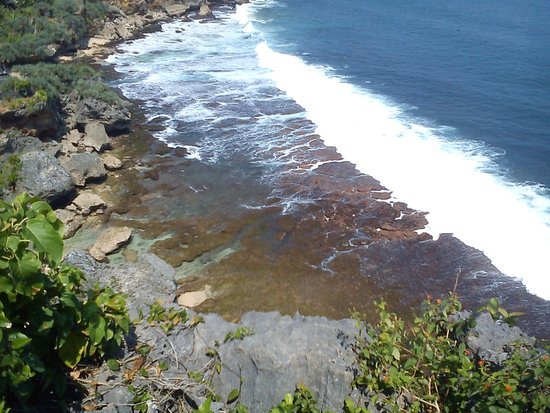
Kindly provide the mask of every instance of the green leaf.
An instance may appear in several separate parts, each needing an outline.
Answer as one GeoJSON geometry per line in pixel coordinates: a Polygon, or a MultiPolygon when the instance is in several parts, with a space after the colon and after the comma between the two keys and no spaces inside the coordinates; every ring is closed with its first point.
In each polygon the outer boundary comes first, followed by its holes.
{"type": "Polygon", "coordinates": [[[211,407],[211,403],[212,401],[210,397],[208,397],[201,405],[198,409],[198,412],[201,413],[212,413],[211,407]]]}
{"type": "Polygon", "coordinates": [[[47,220],[42,214],[38,216],[28,220],[22,234],[32,241],[36,251],[47,253],[55,265],[59,265],[61,261],[63,250],[63,241],[62,237],[47,220]]]}
{"type": "Polygon", "coordinates": [[[229,394],[227,398],[227,404],[230,404],[234,402],[239,398],[240,394],[240,393],[239,389],[233,389],[229,394]]]}
{"type": "Polygon", "coordinates": [[[399,361],[400,359],[400,352],[398,348],[396,347],[394,347],[392,351],[392,356],[393,356],[395,360],[399,361]]]}
{"type": "Polygon", "coordinates": [[[108,359],[106,363],[107,367],[112,371],[120,371],[120,363],[115,359],[108,359]]]}
{"type": "Polygon", "coordinates": [[[137,351],[140,355],[145,356],[151,351],[151,346],[147,345],[141,345],[141,346],[137,348],[137,351]]]}
{"type": "Polygon", "coordinates": [[[70,368],[74,368],[78,363],[81,359],[85,351],[87,343],[87,339],[81,332],[77,331],[72,331],[64,342],[59,348],[58,352],[62,362],[70,368]]]}
{"type": "Polygon", "coordinates": [[[5,292],[3,293],[11,294],[12,293],[14,289],[14,285],[13,281],[10,276],[4,275],[0,275],[0,292],[5,292]]]}
{"type": "Polygon", "coordinates": [[[9,334],[8,339],[11,343],[12,348],[16,350],[22,348],[31,342],[31,338],[28,337],[24,334],[20,332],[17,332],[9,334]]]}

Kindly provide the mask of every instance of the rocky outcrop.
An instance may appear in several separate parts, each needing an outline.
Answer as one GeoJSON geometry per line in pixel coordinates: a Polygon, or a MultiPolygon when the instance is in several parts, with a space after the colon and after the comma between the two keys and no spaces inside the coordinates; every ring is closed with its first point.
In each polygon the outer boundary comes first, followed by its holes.
{"type": "Polygon", "coordinates": [[[131,113],[128,107],[115,103],[111,103],[93,98],[89,98],[83,100],[77,104],[76,111],[76,122],[81,125],[85,125],[91,123],[99,122],[103,124],[108,134],[117,134],[128,130],[131,119],[131,113]]]}
{"type": "Polygon", "coordinates": [[[58,110],[50,105],[44,105],[38,112],[30,114],[25,109],[13,109],[0,106],[0,129],[8,129],[13,127],[23,129],[32,130],[33,134],[41,137],[48,136],[57,136],[59,130],[63,124],[58,110]]]}
{"type": "Polygon", "coordinates": [[[112,227],[105,230],[101,233],[91,249],[89,254],[97,260],[101,262],[106,260],[106,255],[113,253],[129,241],[132,233],[132,229],[127,227],[112,227]]]}
{"type": "Polygon", "coordinates": [[[25,191],[33,195],[44,199],[50,202],[54,202],[68,195],[73,191],[74,187],[73,181],[70,175],[54,156],[46,152],[38,151],[30,151],[21,156],[22,167],[19,179],[16,185],[16,192],[21,192],[25,191]]]}
{"type": "Polygon", "coordinates": [[[67,157],[62,159],[61,162],[64,167],[68,170],[76,186],[83,187],[88,181],[104,179],[107,173],[104,166],[102,158],[96,153],[75,153],[67,157]]]}

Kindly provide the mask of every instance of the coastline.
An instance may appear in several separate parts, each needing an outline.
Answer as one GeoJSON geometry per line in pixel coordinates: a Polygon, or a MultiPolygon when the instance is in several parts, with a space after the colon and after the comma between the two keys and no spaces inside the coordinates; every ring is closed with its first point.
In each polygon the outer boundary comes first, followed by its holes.
{"type": "MultiPolygon", "coordinates": [[[[132,205],[114,200],[115,214],[113,221],[117,225],[131,224],[146,236],[136,238],[137,242],[127,248],[127,258],[134,259],[142,249],[150,249],[178,269],[178,276],[181,280],[180,294],[197,292],[210,299],[196,308],[201,311],[215,311],[234,321],[249,310],[280,311],[286,315],[298,311],[306,315],[323,315],[333,318],[347,317],[350,304],[364,301],[361,290],[404,288],[395,284],[396,280],[377,278],[372,280],[353,275],[360,272],[355,259],[337,258],[334,269],[342,274],[335,282],[334,277],[319,278],[299,262],[293,262],[294,272],[304,274],[304,280],[296,285],[295,277],[286,278],[282,272],[288,272],[287,267],[278,268],[249,260],[245,262],[237,256],[225,256],[228,245],[231,249],[231,239],[257,219],[258,213],[234,220],[220,232],[210,233],[214,224],[210,219],[174,220],[145,222],[149,206],[146,194],[144,203],[133,198],[139,205],[132,205]],[[241,288],[227,290],[227,284],[237,285],[242,284],[253,291],[263,291],[274,273],[281,284],[285,278],[299,291],[294,296],[279,295],[268,289],[264,293],[266,300],[261,302],[241,288]],[[240,265],[248,266],[250,272],[262,275],[250,284],[240,276],[228,276],[240,265]],[[189,234],[197,240],[195,247],[182,250],[182,246],[189,234]],[[129,220],[118,213],[128,212],[131,207],[136,217],[129,220]],[[211,275],[208,280],[201,279],[197,266],[211,275]],[[220,257],[225,257],[226,265],[217,266],[220,257]],[[163,239],[177,227],[176,234],[163,239]],[[352,291],[342,278],[354,285],[352,291]],[[178,255],[178,251],[184,251],[184,255],[178,255]],[[316,283],[319,289],[312,288],[316,283]]],[[[373,179],[357,172],[351,164],[347,166],[339,162],[340,156],[331,148],[324,148],[324,156],[337,162],[320,169],[320,174],[299,184],[300,188],[317,187],[326,194],[326,207],[333,209],[330,203],[339,198],[347,199],[338,212],[325,212],[335,218],[324,230],[329,234],[355,224],[347,218],[360,212],[350,199],[368,196],[372,203],[368,210],[388,220],[386,224],[376,221],[376,236],[389,242],[374,250],[374,254],[390,255],[392,247],[400,249],[402,256],[396,267],[388,271],[395,271],[419,254],[431,254],[432,260],[465,259],[464,272],[477,273],[490,271],[484,276],[461,281],[461,291],[479,290],[480,296],[465,301],[471,309],[478,308],[484,297],[501,294],[505,308],[542,314],[549,308],[547,302],[534,296],[527,300],[520,285],[499,294],[488,285],[502,285],[504,276],[493,267],[483,255],[451,236],[444,236],[435,242],[420,231],[425,222],[423,214],[408,209],[405,204],[399,204],[392,211],[384,199],[389,197],[389,191],[381,186],[373,179]],[[408,213],[412,220],[403,220],[396,228],[394,218],[403,212],[408,213]],[[345,175],[355,177],[353,187],[340,178],[345,175]],[[330,175],[341,177],[330,183],[325,179],[330,175]],[[333,190],[339,185],[342,189],[341,194],[333,190]],[[455,250],[456,257],[444,255],[455,250]],[[357,187],[357,181],[366,180],[357,187]],[[365,184],[364,189],[356,190],[365,184]]],[[[157,146],[148,152],[145,143],[141,155],[148,159],[138,168],[149,167],[150,172],[126,171],[128,178],[121,178],[121,182],[131,182],[133,194],[151,192],[163,197],[177,196],[178,190],[183,200],[190,196],[174,187],[174,176],[169,175],[171,170],[188,169],[193,161],[149,136],[147,141],[157,146]],[[147,189],[139,188],[139,179],[147,181],[147,189]]],[[[425,290],[426,294],[443,294],[453,287],[457,273],[436,266],[432,271],[434,277],[446,273],[438,287],[428,280],[419,282],[413,277],[410,288],[425,290]]],[[[404,312],[418,304],[419,298],[404,300],[398,294],[393,301],[400,302],[399,311],[404,312]]],[[[544,323],[540,320],[526,327],[528,331],[546,334],[544,323]]],[[[282,228],[293,228],[291,221],[283,223],[276,213],[268,219],[281,222],[282,228]]],[[[305,260],[315,262],[311,252],[304,252],[305,260]]],[[[373,303],[359,309],[371,313],[373,303]]],[[[297,237],[291,241],[297,245],[306,241],[297,237]]],[[[257,242],[252,234],[249,243],[257,242]]],[[[114,189],[115,195],[124,192],[114,189]]],[[[265,221],[269,214],[259,219],[265,221]]],[[[132,139],[123,138],[131,143],[132,139]]]]}

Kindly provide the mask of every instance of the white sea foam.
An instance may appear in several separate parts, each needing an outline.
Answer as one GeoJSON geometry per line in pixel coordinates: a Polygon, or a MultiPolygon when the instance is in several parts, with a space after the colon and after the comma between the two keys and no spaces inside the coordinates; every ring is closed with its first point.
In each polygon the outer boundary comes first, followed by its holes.
{"type": "Polygon", "coordinates": [[[317,131],[326,144],[336,146],[344,158],[356,164],[360,170],[373,176],[393,191],[394,198],[407,202],[411,207],[429,212],[429,232],[437,237],[442,233],[452,233],[467,244],[483,251],[499,269],[508,275],[520,278],[531,292],[546,299],[550,299],[550,280],[548,274],[550,267],[550,202],[548,190],[536,185],[510,183],[500,174],[486,149],[476,143],[449,141],[444,136],[448,128],[425,127],[420,120],[411,118],[401,107],[385,98],[352,85],[320,68],[307,64],[298,57],[275,52],[265,42],[258,45],[256,51],[261,66],[272,70],[272,77],[276,84],[307,111],[307,115],[317,126],[317,131]]]}

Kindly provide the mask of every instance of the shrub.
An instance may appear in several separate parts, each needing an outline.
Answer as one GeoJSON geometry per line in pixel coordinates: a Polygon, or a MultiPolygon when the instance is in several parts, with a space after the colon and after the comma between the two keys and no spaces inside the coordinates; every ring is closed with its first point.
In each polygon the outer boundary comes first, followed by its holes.
{"type": "Polygon", "coordinates": [[[83,275],[79,270],[61,264],[63,226],[46,202],[21,194],[11,203],[0,201],[0,394],[7,395],[7,406],[24,406],[53,389],[60,396],[64,394],[67,385],[66,372],[77,365],[84,358],[99,357],[122,344],[123,335],[128,333],[130,325],[124,298],[111,290],[95,287],[86,291],[82,289],[83,275]]]}
{"type": "Polygon", "coordinates": [[[2,165],[0,172],[0,192],[6,189],[14,189],[16,183],[18,179],[21,168],[21,158],[17,155],[10,155],[7,159],[2,165]]]}
{"type": "Polygon", "coordinates": [[[67,46],[82,37],[103,20],[107,10],[103,2],[87,0],[83,3],[77,0],[45,0],[39,1],[27,0],[18,2],[15,8],[0,7],[0,61],[9,64],[38,59],[42,60],[50,58],[53,54],[49,47],[50,45],[67,46]]]}
{"type": "Polygon", "coordinates": [[[357,340],[357,358],[359,369],[354,386],[368,391],[374,404],[391,412],[488,412],[493,413],[530,412],[546,412],[550,402],[550,361],[547,353],[525,343],[519,343],[509,350],[509,358],[499,365],[479,358],[468,349],[466,343],[466,331],[472,324],[472,318],[465,319],[455,316],[462,306],[454,294],[443,300],[425,301],[422,315],[416,318],[411,326],[406,327],[403,321],[396,315],[387,311],[385,303],[379,303],[379,323],[374,327],[363,326],[357,340]]]}

